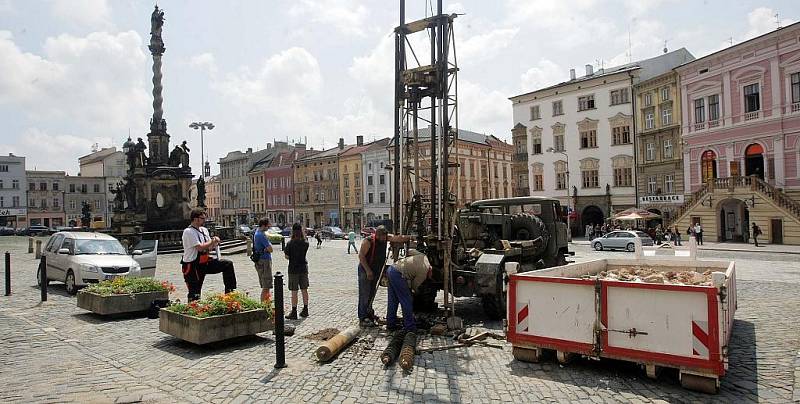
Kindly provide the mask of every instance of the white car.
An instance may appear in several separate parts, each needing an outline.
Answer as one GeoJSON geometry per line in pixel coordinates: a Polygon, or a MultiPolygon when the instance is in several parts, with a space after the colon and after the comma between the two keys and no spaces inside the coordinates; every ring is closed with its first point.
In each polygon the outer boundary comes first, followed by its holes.
{"type": "MultiPolygon", "coordinates": [[[[88,284],[121,276],[146,277],[153,277],[155,273],[157,254],[157,240],[143,240],[135,246],[130,256],[121,243],[115,238],[107,234],[90,232],[58,232],[50,237],[42,253],[46,257],[48,282],[52,280],[64,282],[68,293],[75,295],[79,288],[88,284]]],[[[37,274],[37,282],[41,282],[41,272],[42,267],[41,262],[37,274]]]]}

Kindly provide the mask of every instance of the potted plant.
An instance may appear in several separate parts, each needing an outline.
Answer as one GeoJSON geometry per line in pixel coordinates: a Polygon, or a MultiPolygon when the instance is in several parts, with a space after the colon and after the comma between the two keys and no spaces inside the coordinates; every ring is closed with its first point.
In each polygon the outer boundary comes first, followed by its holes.
{"type": "Polygon", "coordinates": [[[271,303],[262,303],[249,297],[241,292],[235,291],[225,294],[217,294],[207,295],[203,299],[185,304],[177,302],[161,309],[159,316],[159,329],[163,332],[192,343],[200,345],[248,335],[252,335],[270,330],[274,328],[272,307],[271,303]]]}
{"type": "Polygon", "coordinates": [[[148,311],[155,300],[168,300],[169,293],[175,290],[174,284],[164,281],[159,281],[152,278],[120,277],[91,284],[79,292],[77,296],[77,306],[101,315],[107,315],[148,311]]]}

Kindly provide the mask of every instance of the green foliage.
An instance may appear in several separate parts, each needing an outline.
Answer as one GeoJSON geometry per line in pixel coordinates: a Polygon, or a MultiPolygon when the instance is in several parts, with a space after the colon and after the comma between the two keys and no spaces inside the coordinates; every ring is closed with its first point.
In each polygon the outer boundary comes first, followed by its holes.
{"type": "Polygon", "coordinates": [[[156,292],[166,291],[171,292],[175,290],[175,286],[166,281],[159,281],[151,278],[118,277],[111,280],[105,280],[98,283],[90,284],[82,291],[97,294],[103,296],[133,294],[137,293],[156,292]]]}

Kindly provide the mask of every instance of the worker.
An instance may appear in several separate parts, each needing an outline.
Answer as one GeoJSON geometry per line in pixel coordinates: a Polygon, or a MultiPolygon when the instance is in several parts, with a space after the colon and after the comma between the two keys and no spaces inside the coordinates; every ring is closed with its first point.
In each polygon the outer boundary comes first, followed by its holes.
{"type": "Polygon", "coordinates": [[[370,327],[375,326],[376,317],[372,308],[372,301],[377,291],[377,284],[382,270],[386,262],[388,243],[404,243],[410,241],[410,236],[390,235],[385,226],[381,225],[376,229],[375,234],[364,239],[359,250],[359,263],[357,269],[358,275],[358,312],[359,324],[363,327],[370,327]]]}
{"type": "Polygon", "coordinates": [[[399,260],[389,267],[387,273],[389,283],[388,287],[387,330],[395,330],[399,328],[397,324],[397,314],[398,304],[402,307],[403,317],[403,330],[416,332],[416,324],[413,312],[413,300],[412,295],[426,279],[430,279],[432,271],[427,257],[415,250],[410,249],[405,258],[399,260]]]}

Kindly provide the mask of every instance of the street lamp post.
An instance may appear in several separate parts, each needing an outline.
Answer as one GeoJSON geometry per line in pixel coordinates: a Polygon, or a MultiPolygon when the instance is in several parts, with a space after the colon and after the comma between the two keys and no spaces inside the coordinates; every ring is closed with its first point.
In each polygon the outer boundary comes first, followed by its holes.
{"type": "Polygon", "coordinates": [[[553,153],[557,153],[561,154],[565,157],[566,165],[566,169],[565,176],[566,174],[565,182],[567,193],[567,206],[568,210],[567,217],[567,223],[569,238],[571,241],[571,227],[570,223],[571,205],[570,186],[569,157],[565,151],[561,150],[557,150],[552,147],[547,148],[547,152],[553,153]]]}
{"type": "Polygon", "coordinates": [[[204,158],[205,160],[204,149],[204,130],[211,130],[215,127],[213,123],[209,122],[192,122],[189,127],[196,130],[199,129],[201,132],[201,172],[200,176],[205,179],[205,173],[204,171],[205,165],[204,158]]]}

